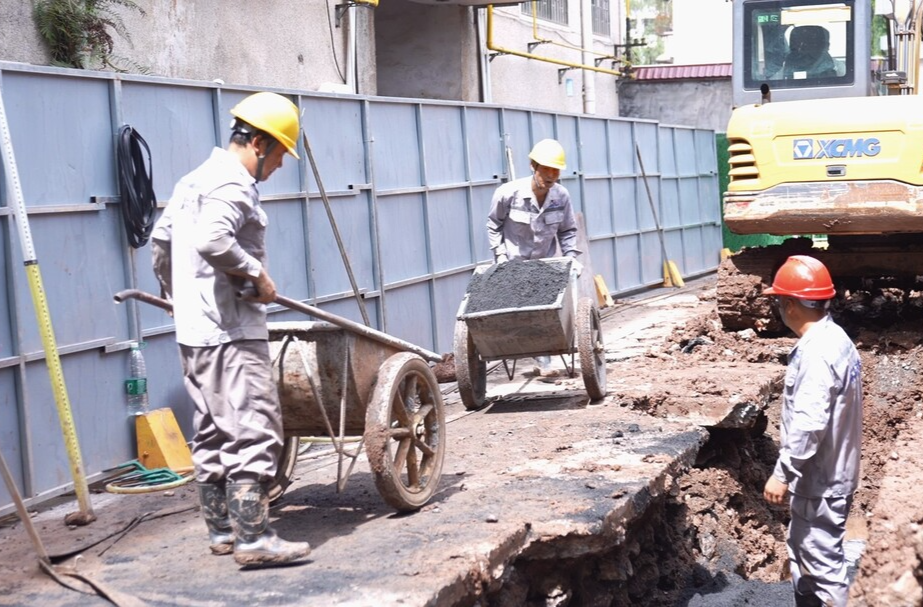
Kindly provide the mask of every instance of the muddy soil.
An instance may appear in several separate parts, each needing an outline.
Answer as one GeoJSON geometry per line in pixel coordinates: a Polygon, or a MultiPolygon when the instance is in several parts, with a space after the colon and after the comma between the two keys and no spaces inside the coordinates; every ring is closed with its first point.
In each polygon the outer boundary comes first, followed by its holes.
{"type": "MultiPolygon", "coordinates": [[[[918,297],[888,298],[889,306],[876,305],[875,324],[867,322],[853,309],[835,315],[858,346],[863,364],[864,429],[861,484],[851,512],[847,540],[867,540],[851,592],[851,605],[923,605],[923,530],[923,460],[915,438],[923,438],[923,379],[920,372],[923,331],[906,320],[917,316],[918,297]]],[[[778,453],[779,399],[769,408],[765,435],[752,436],[716,431],[700,454],[696,468],[679,481],[687,509],[687,542],[697,564],[719,563],[725,574],[730,563],[734,574],[748,580],[775,582],[788,579],[784,540],[788,516],[786,508],[769,508],[762,499],[762,488],[778,453]]],[[[660,349],[653,349],[649,356],[670,359],[679,365],[695,365],[708,375],[708,363],[731,360],[784,365],[786,355],[796,340],[793,334],[777,337],[758,336],[751,330],[724,332],[716,311],[710,311],[677,328],[660,349]]],[[[764,604],[789,604],[771,602],[764,593],[760,601],[764,604]]]]}
{"type": "MultiPolygon", "coordinates": [[[[777,391],[764,416],[749,430],[713,428],[692,469],[677,479],[664,500],[649,507],[641,524],[632,526],[622,544],[608,552],[565,561],[548,561],[525,554],[507,574],[504,585],[486,597],[483,605],[602,605],[728,607],[749,604],[788,606],[792,600],[785,543],[788,507],[769,507],[761,494],[778,454],[780,400],[777,391]]],[[[923,458],[916,439],[923,440],[923,381],[920,374],[923,332],[900,319],[916,313],[915,299],[908,298],[909,311],[895,305],[890,320],[876,314],[874,327],[854,315],[837,315],[859,348],[863,363],[864,421],[862,480],[851,512],[847,536],[851,549],[851,605],[923,606],[923,458]],[[856,571],[854,559],[865,546],[856,571]]],[[[658,418],[670,414],[658,404],[671,400],[657,391],[677,391],[677,378],[684,378],[689,393],[719,394],[735,388],[722,383],[720,366],[729,363],[785,366],[786,356],[797,340],[793,334],[769,337],[748,330],[725,332],[719,319],[712,289],[701,296],[703,312],[675,329],[664,341],[654,344],[642,355],[610,364],[610,398],[613,394],[613,381],[653,383],[645,398],[625,399],[618,403],[658,418]],[[657,376],[671,380],[657,383],[657,376]]]]}

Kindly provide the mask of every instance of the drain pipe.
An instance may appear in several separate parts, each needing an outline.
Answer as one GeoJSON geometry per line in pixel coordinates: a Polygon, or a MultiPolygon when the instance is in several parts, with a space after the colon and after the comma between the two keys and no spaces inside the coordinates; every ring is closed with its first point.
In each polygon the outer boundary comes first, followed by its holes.
{"type": "MultiPolygon", "coordinates": [[[[593,38],[592,9],[592,0],[582,0],[581,5],[582,17],[581,22],[583,51],[581,60],[585,63],[593,63],[593,59],[590,52],[592,50],[593,38]]],[[[584,114],[596,115],[596,97],[595,74],[588,71],[583,71],[583,84],[584,114]]]]}
{"type": "Polygon", "coordinates": [[[492,96],[489,54],[485,42],[485,24],[483,19],[479,10],[474,9],[475,24],[478,38],[477,40],[479,59],[479,83],[480,101],[484,103],[492,103],[492,96]]]}
{"type": "Polygon", "coordinates": [[[358,46],[356,20],[356,5],[351,5],[348,10],[348,19],[349,25],[347,51],[347,62],[346,83],[350,93],[357,94],[358,90],[356,74],[357,46],[358,46]]]}
{"type": "Polygon", "coordinates": [[[375,8],[378,4],[378,0],[353,0],[344,5],[340,6],[348,8],[348,20],[349,26],[347,46],[347,61],[346,84],[350,92],[354,94],[358,94],[357,70],[358,43],[357,32],[357,7],[361,5],[370,8],[375,8]]]}

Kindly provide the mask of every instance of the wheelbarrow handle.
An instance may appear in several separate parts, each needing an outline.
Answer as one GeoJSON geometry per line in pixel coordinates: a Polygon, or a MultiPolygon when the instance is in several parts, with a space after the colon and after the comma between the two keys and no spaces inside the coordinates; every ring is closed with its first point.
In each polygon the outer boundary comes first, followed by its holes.
{"type": "MultiPolygon", "coordinates": [[[[321,309],[277,294],[275,302],[287,308],[307,314],[331,323],[349,331],[403,351],[408,351],[414,353],[431,362],[437,363],[442,361],[441,355],[372,328],[328,312],[321,309]]],[[[173,307],[171,302],[141,290],[137,289],[126,289],[115,294],[114,299],[118,304],[127,299],[135,299],[155,306],[172,313],[173,307]]],[[[242,292],[237,295],[242,298],[246,293],[242,292]]]]}
{"type": "Polygon", "coordinates": [[[353,333],[358,334],[378,342],[401,350],[417,354],[426,360],[437,363],[442,361],[442,356],[436,353],[367,326],[325,311],[321,309],[277,294],[275,302],[287,308],[307,314],[336,325],[353,333]]]}
{"type": "MultiPolygon", "coordinates": [[[[417,354],[426,360],[437,363],[442,361],[442,357],[436,353],[367,326],[290,298],[277,294],[274,302],[286,308],[312,316],[331,323],[351,332],[392,347],[402,351],[407,351],[417,354]]],[[[238,292],[238,297],[243,298],[254,295],[255,291],[252,286],[238,292]]]]}
{"type": "Polygon", "coordinates": [[[127,289],[117,292],[113,297],[115,303],[121,303],[127,299],[135,299],[153,305],[171,313],[173,312],[173,306],[171,302],[167,300],[138,289],[127,289]]]}

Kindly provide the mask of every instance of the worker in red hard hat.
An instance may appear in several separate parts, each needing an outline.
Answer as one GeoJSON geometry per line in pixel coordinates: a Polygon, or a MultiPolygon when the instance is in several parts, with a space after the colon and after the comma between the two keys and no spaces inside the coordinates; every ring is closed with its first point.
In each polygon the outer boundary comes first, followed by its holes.
{"type": "Polygon", "coordinates": [[[192,454],[199,496],[213,554],[231,554],[242,567],[265,567],[305,561],[311,551],[308,542],[289,542],[278,537],[269,523],[268,489],[275,477],[283,445],[282,413],[269,354],[266,304],[276,300],[276,287],[268,272],[265,240],[268,217],[260,202],[257,186],[281,167],[286,154],[298,160],[299,110],[291,100],[276,93],[260,92],[245,97],[229,111],[234,118],[227,148],[214,148],[207,160],[179,181],[151,236],[153,268],[164,295],[172,300],[176,334],[187,391],[195,406],[192,454]],[[237,295],[252,285],[257,295],[242,300],[237,295]]]}
{"type": "MultiPolygon", "coordinates": [[[[515,259],[531,260],[554,257],[559,246],[562,255],[573,258],[572,269],[578,275],[582,270],[582,263],[577,259],[581,252],[577,247],[577,225],[568,190],[558,182],[561,171],[567,168],[564,147],[555,139],[543,139],[534,145],[529,155],[531,172],[529,176],[500,185],[494,193],[487,221],[488,239],[496,264],[515,259]]],[[[534,371],[541,375],[556,375],[557,371],[551,368],[550,356],[535,357],[534,371]]]]}
{"type": "Polygon", "coordinates": [[[783,394],[779,456],[773,472],[764,487],[764,497],[770,504],[781,505],[788,493],[791,515],[787,543],[796,606],[821,605],[840,607],[847,605],[848,589],[847,567],[844,548],[846,521],[859,480],[862,431],[862,403],[861,362],[853,342],[828,314],[829,301],[835,296],[834,286],[825,264],[812,257],[797,255],[788,258],[776,273],[773,284],[762,293],[772,297],[782,320],[800,338],[789,354],[783,394]]]}

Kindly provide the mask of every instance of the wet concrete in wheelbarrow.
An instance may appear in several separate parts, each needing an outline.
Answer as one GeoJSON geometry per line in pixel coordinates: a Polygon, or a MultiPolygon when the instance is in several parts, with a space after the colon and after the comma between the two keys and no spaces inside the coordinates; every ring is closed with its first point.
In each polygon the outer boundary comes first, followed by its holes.
{"type": "MultiPolygon", "coordinates": [[[[479,412],[465,412],[452,388],[447,387],[448,444],[439,492],[418,513],[397,514],[382,502],[366,464],[359,463],[340,494],[336,491],[337,465],[335,456],[305,457],[296,468],[296,480],[273,510],[275,527],[284,538],[309,541],[314,549],[308,565],[241,572],[231,558],[211,556],[192,487],[142,496],[94,496],[100,520],[87,528],[67,529],[62,515],[75,506],[67,503],[34,516],[51,553],[64,553],[121,530],[140,513],[153,513],[122,535],[113,535],[65,562],[94,580],[153,605],[336,605],[717,604],[718,597],[759,596],[763,600],[781,591],[784,517],[753,502],[757,479],[773,456],[771,438],[752,438],[746,430],[708,431],[704,425],[749,425],[766,406],[780,366],[713,369],[707,375],[738,373],[723,390],[677,369],[670,356],[651,356],[673,329],[702,310],[697,293],[709,287],[707,281],[655,302],[621,305],[604,315],[610,395],[598,403],[589,403],[579,378],[539,378],[522,369],[509,381],[500,367],[490,375],[491,404],[479,412]],[[719,463],[730,459],[734,464],[701,469],[703,456],[719,463]],[[736,577],[735,571],[750,577],[758,586],[736,577]],[[660,385],[654,399],[647,383],[660,385]],[[749,544],[739,541],[749,528],[749,544]],[[697,385],[696,395],[681,386],[697,385]]],[[[104,599],[63,589],[40,571],[21,523],[0,529],[0,605],[102,605],[104,599]]]]}

